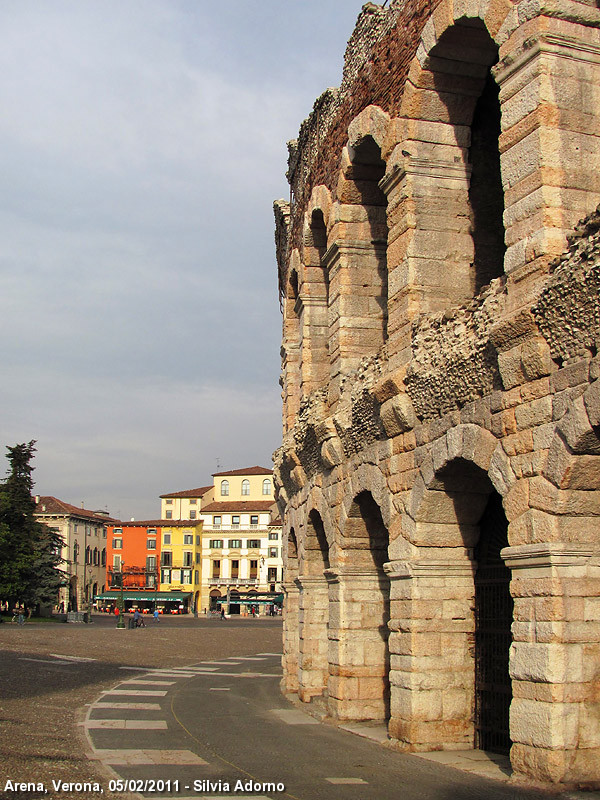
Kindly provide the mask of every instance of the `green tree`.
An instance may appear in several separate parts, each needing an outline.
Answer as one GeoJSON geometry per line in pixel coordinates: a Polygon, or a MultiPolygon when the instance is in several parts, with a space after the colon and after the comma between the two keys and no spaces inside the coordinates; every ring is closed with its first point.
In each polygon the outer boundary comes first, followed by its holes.
{"type": "Polygon", "coordinates": [[[58,589],[64,581],[64,575],[60,568],[62,540],[58,533],[35,519],[35,502],[32,495],[33,485],[31,461],[35,452],[35,441],[7,448],[10,467],[6,478],[0,485],[0,598],[9,601],[11,609],[16,602],[22,602],[31,607],[56,601],[58,589]]]}

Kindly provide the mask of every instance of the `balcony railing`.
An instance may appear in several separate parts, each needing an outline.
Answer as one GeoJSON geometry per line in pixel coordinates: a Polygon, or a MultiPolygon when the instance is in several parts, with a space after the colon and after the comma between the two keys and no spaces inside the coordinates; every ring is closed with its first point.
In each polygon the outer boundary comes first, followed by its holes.
{"type": "Polygon", "coordinates": [[[218,585],[231,586],[241,585],[248,586],[257,586],[261,583],[258,578],[222,578],[213,576],[210,580],[210,584],[218,585]]]}
{"type": "Polygon", "coordinates": [[[259,530],[264,531],[265,536],[268,532],[269,525],[265,524],[213,524],[205,523],[203,526],[203,531],[223,531],[234,530],[239,531],[250,530],[255,531],[259,530]]]}

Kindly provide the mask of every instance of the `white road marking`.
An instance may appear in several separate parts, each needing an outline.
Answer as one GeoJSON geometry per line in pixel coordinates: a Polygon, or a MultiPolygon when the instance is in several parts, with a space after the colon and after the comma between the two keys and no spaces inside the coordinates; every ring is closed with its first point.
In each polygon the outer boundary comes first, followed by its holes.
{"type": "Polygon", "coordinates": [[[161,705],[157,703],[142,703],[144,702],[136,703],[114,702],[102,702],[100,701],[93,704],[92,708],[109,709],[141,710],[161,710],[161,705]]]}
{"type": "Polygon", "coordinates": [[[96,749],[93,757],[107,764],[114,765],[173,765],[177,766],[196,765],[208,765],[206,761],[191,751],[187,750],[162,750],[140,749],[96,749]]]}
{"type": "Polygon", "coordinates": [[[127,684],[146,685],[165,686],[169,686],[174,685],[175,681],[148,680],[146,679],[132,679],[123,682],[123,685],[127,684]]]}
{"type": "Polygon", "coordinates": [[[95,661],[98,659],[87,657],[72,656],[52,653],[50,655],[57,658],[64,659],[75,662],[90,662],[95,661]]]}
{"type": "Polygon", "coordinates": [[[162,730],[167,729],[167,722],[163,720],[139,720],[117,719],[107,719],[93,720],[87,719],[83,726],[89,729],[119,729],[162,730]]]}
{"type": "Polygon", "coordinates": [[[55,665],[73,665],[73,662],[69,661],[54,659],[53,660],[47,659],[43,659],[28,657],[20,657],[19,660],[23,660],[33,662],[43,663],[55,665]]]}
{"type": "Polygon", "coordinates": [[[164,697],[167,693],[167,691],[155,690],[130,690],[114,689],[104,691],[100,694],[107,695],[122,695],[141,696],[145,696],[164,697]]]}
{"type": "Polygon", "coordinates": [[[366,784],[368,782],[359,778],[326,778],[325,780],[333,784],[338,785],[366,784]]]}
{"type": "Polygon", "coordinates": [[[210,686],[209,691],[230,691],[230,687],[211,687],[210,686]]]}

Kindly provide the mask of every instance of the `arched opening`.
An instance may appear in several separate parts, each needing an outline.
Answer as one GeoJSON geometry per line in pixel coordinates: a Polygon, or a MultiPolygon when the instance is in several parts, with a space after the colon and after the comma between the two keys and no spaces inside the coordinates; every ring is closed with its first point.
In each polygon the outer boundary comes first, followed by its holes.
{"type": "Polygon", "coordinates": [[[501,113],[498,87],[489,69],[498,61],[498,48],[480,19],[463,18],[444,32],[430,53],[430,68],[441,101],[446,107],[450,123],[457,131],[466,129],[467,136],[461,137],[468,146],[466,153],[467,161],[468,187],[465,210],[468,214],[472,247],[465,254],[470,262],[456,265],[465,300],[477,294],[483,286],[504,274],[505,232],[503,223],[504,197],[501,176],[499,142],[501,113]],[[470,69],[463,69],[467,63],[470,69]]]}
{"type": "Polygon", "coordinates": [[[324,256],[327,249],[327,233],[323,212],[317,208],[312,211],[305,230],[303,255],[304,265],[304,274],[301,310],[300,309],[302,334],[301,345],[302,380],[302,392],[305,397],[316,389],[325,385],[329,375],[329,357],[328,350],[329,328],[328,312],[329,302],[329,280],[328,271],[324,264],[324,256]]]}
{"type": "Polygon", "coordinates": [[[221,593],[218,589],[214,589],[210,591],[209,600],[209,610],[212,612],[217,611],[220,599],[221,599],[221,593]]]}
{"type": "Polygon", "coordinates": [[[475,577],[475,748],[493,752],[508,753],[511,745],[509,730],[509,713],[512,696],[512,687],[509,675],[509,652],[512,639],[513,601],[510,591],[511,572],[500,556],[500,551],[508,545],[508,525],[501,497],[493,490],[479,523],[480,532],[479,541],[474,551],[474,557],[477,565],[475,577]]]}
{"type": "Polygon", "coordinates": [[[301,700],[309,702],[316,698],[326,695],[329,670],[328,661],[329,605],[328,583],[323,571],[329,569],[329,548],[321,516],[314,508],[309,514],[307,523],[300,579],[299,616],[299,695],[301,700]]]}
{"type": "Polygon", "coordinates": [[[284,433],[293,427],[295,416],[299,408],[301,396],[300,373],[300,351],[301,339],[300,322],[297,307],[299,295],[299,283],[296,269],[290,268],[283,305],[283,332],[281,352],[282,372],[280,380],[284,410],[284,433]]]}
{"type": "Polygon", "coordinates": [[[404,526],[411,544],[419,549],[414,568],[405,578],[404,594],[410,601],[410,620],[399,631],[395,652],[410,656],[394,676],[394,685],[415,687],[397,697],[393,731],[417,750],[435,747],[469,747],[507,753],[510,747],[508,717],[512,694],[508,664],[513,616],[513,603],[510,593],[510,572],[499,554],[508,544],[508,525],[502,503],[485,470],[463,458],[455,458],[438,471],[422,496],[412,523],[404,526]]]}
{"type": "Polygon", "coordinates": [[[331,713],[339,718],[386,722],[390,716],[389,648],[390,592],[389,580],[383,568],[388,559],[389,536],[380,509],[370,492],[364,490],[354,498],[343,530],[341,564],[332,581],[332,607],[330,627],[330,663],[329,702],[331,713]]]}
{"type": "Polygon", "coordinates": [[[381,156],[380,148],[371,136],[366,136],[359,142],[348,148],[352,166],[346,175],[353,183],[357,193],[357,199],[365,209],[370,233],[370,278],[363,276],[362,293],[367,295],[366,318],[369,322],[365,338],[365,354],[376,353],[388,338],[388,282],[387,259],[388,230],[387,215],[387,197],[379,185],[385,173],[386,165],[381,156]]]}
{"type": "Polygon", "coordinates": [[[284,549],[283,589],[285,597],[282,613],[283,621],[283,657],[284,677],[286,689],[291,692],[297,692],[298,688],[299,629],[299,598],[298,575],[298,551],[297,540],[294,528],[291,527],[287,537],[287,545],[284,549]]]}

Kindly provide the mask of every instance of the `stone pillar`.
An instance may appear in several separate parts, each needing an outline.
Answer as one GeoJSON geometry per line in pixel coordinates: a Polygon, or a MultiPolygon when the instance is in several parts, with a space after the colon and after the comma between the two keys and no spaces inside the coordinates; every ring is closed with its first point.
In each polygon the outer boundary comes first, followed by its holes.
{"type": "MultiPolygon", "coordinates": [[[[470,165],[466,163],[465,149],[448,143],[460,136],[466,144],[468,135],[462,127],[438,123],[427,123],[429,141],[438,142],[438,151],[447,151],[447,161],[428,157],[396,156],[400,159],[379,184],[388,197],[388,321],[389,349],[393,356],[392,368],[404,364],[410,357],[411,328],[413,320],[421,313],[442,310],[470,299],[474,293],[474,277],[472,268],[474,249],[470,228],[468,193],[470,176],[470,165]]],[[[408,139],[397,149],[413,152],[422,150],[422,143],[408,139]]]]}
{"type": "MultiPolygon", "coordinates": [[[[326,252],[323,261],[329,272],[329,327],[330,393],[334,400],[339,390],[340,378],[356,369],[364,356],[376,354],[383,345],[386,311],[381,307],[385,300],[382,296],[380,273],[385,261],[385,243],[373,244],[367,209],[360,206],[342,206],[341,209],[349,209],[349,220],[357,216],[361,221],[353,225],[338,223],[333,232],[340,237],[326,252]],[[359,234],[365,239],[348,239],[349,229],[359,234]]],[[[385,219],[385,208],[376,208],[377,213],[385,219]]],[[[340,212],[343,219],[345,212],[340,212]]]]}
{"type": "Polygon", "coordinates": [[[326,692],[328,671],[328,630],[329,604],[327,580],[322,576],[311,577],[301,575],[297,582],[300,588],[299,601],[299,639],[298,670],[299,682],[298,691],[300,700],[308,703],[315,697],[321,696],[326,692]]]}
{"type": "Polygon", "coordinates": [[[473,710],[474,704],[474,564],[465,556],[460,560],[420,560],[385,564],[391,583],[390,657],[391,709],[389,734],[413,751],[446,750],[474,748],[473,710]]]}
{"type": "Polygon", "coordinates": [[[514,599],[513,643],[510,654],[510,672],[513,683],[513,698],[510,715],[511,759],[514,772],[538,780],[597,788],[600,783],[600,552],[592,544],[544,543],[504,548],[502,555],[513,574],[511,589],[514,599]]]}
{"type": "Polygon", "coordinates": [[[283,583],[284,600],[283,609],[283,649],[282,664],[284,677],[283,684],[286,692],[298,692],[298,661],[299,639],[298,631],[299,625],[299,594],[300,590],[297,581],[283,583]]]}
{"type": "MultiPolygon", "coordinates": [[[[322,296],[311,296],[307,294],[301,299],[302,307],[300,317],[302,328],[301,367],[301,393],[303,397],[307,397],[315,390],[326,384],[329,374],[328,343],[328,319],[327,298],[322,296]]],[[[316,287],[306,281],[303,288],[307,291],[316,287]]]]}
{"type": "Polygon", "coordinates": [[[389,608],[387,598],[390,584],[386,575],[346,568],[325,571],[330,584],[329,655],[329,710],[332,717],[339,719],[366,720],[386,720],[389,714],[389,662],[387,645],[389,608]]]}
{"type": "Polygon", "coordinates": [[[593,211],[598,201],[597,173],[600,168],[600,154],[597,144],[597,132],[600,119],[600,47],[597,28],[598,12],[584,7],[580,25],[573,20],[573,14],[565,13],[562,19],[539,16],[528,20],[500,47],[500,61],[492,70],[499,85],[502,114],[502,132],[500,138],[501,166],[505,197],[505,214],[506,242],[505,271],[511,278],[510,301],[517,309],[535,297],[539,276],[547,271],[548,262],[565,250],[568,234],[580,219],[593,211]]]}
{"type": "Polygon", "coordinates": [[[296,415],[299,409],[301,395],[300,394],[300,346],[295,342],[288,341],[281,347],[282,371],[280,381],[282,388],[283,410],[283,424],[284,434],[293,428],[296,415]]]}

